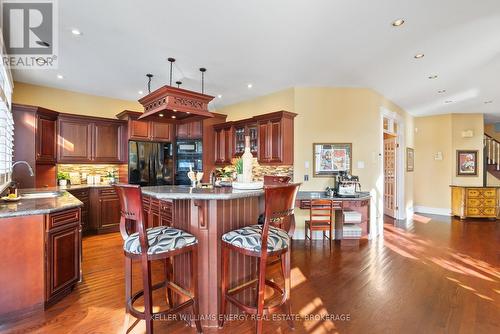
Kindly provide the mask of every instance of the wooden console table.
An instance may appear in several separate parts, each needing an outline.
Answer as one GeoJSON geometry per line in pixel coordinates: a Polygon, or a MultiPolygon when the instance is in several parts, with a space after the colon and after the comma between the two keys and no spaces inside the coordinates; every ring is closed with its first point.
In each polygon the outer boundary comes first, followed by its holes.
{"type": "Polygon", "coordinates": [[[500,187],[475,187],[457,186],[451,185],[452,215],[460,217],[460,219],[473,218],[484,218],[497,219],[499,212],[500,187]]]}

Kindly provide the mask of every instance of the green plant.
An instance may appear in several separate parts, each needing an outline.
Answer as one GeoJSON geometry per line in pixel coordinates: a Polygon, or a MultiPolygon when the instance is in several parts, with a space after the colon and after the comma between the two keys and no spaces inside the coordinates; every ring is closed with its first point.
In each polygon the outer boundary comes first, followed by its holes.
{"type": "Polygon", "coordinates": [[[68,180],[70,179],[69,174],[70,173],[64,172],[58,172],[57,175],[57,179],[60,180],[68,180]]]}
{"type": "Polygon", "coordinates": [[[113,178],[115,178],[115,171],[113,170],[108,170],[106,174],[106,177],[113,178]]]}
{"type": "Polygon", "coordinates": [[[240,157],[240,159],[237,159],[234,165],[234,167],[236,171],[237,174],[242,174],[243,172],[243,161],[240,157]]]}

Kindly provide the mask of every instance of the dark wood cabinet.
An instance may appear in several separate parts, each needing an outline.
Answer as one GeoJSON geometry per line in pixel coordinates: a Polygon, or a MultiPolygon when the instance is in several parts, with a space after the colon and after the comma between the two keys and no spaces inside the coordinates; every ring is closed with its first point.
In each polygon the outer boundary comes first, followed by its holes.
{"type": "Polygon", "coordinates": [[[50,305],[68,293],[72,288],[80,279],[81,241],[80,216],[80,209],[72,209],[59,212],[46,216],[46,281],[46,289],[45,304],[50,305]]]}
{"type": "Polygon", "coordinates": [[[293,149],[294,131],[293,120],[296,114],[284,111],[283,111],[262,115],[254,117],[258,123],[258,162],[264,164],[276,164],[293,165],[293,149]]]}
{"type": "Polygon", "coordinates": [[[56,132],[56,115],[37,114],[36,141],[36,162],[41,164],[43,163],[52,164],[56,164],[56,151],[57,147],[56,132]]]}
{"type": "Polygon", "coordinates": [[[90,225],[93,231],[99,234],[104,233],[119,231],[120,215],[120,203],[117,195],[115,191],[112,187],[99,187],[90,189],[90,210],[91,212],[90,216],[91,220],[90,225]]]}
{"type": "Polygon", "coordinates": [[[90,189],[86,188],[81,188],[83,189],[72,189],[68,190],[69,192],[83,203],[83,205],[81,208],[81,222],[82,232],[85,233],[89,230],[89,222],[90,194],[89,196],[90,189]]]}
{"type": "Polygon", "coordinates": [[[117,163],[126,161],[126,149],[123,134],[125,130],[125,122],[99,118],[79,116],[66,115],[60,116],[58,122],[59,144],[59,151],[58,161],[62,163],[117,163]]]}
{"type": "Polygon", "coordinates": [[[121,143],[122,139],[121,132],[123,127],[121,124],[104,122],[103,121],[94,123],[93,148],[93,160],[96,162],[115,162],[117,163],[123,160],[122,157],[121,143]]]}
{"type": "Polygon", "coordinates": [[[143,113],[125,110],[117,115],[117,118],[128,121],[128,140],[165,142],[172,142],[174,139],[174,124],[168,122],[146,121],[137,119],[143,113]]]}
{"type": "Polygon", "coordinates": [[[35,106],[17,104],[13,104],[12,109],[15,126],[14,131],[14,161],[24,160],[32,166],[35,174],[34,177],[30,176],[28,168],[14,168],[12,175],[12,179],[17,182],[20,188],[30,188],[48,186],[56,186],[56,167],[57,157],[56,153],[57,149],[57,122],[58,112],[44,108],[35,106]]]}
{"type": "Polygon", "coordinates": [[[233,124],[230,122],[214,125],[215,154],[215,164],[220,165],[230,164],[233,154],[233,124]]]}
{"type": "Polygon", "coordinates": [[[177,139],[201,139],[203,135],[202,125],[202,121],[193,121],[195,122],[183,123],[177,124],[176,131],[176,135],[177,139]]]}
{"type": "Polygon", "coordinates": [[[250,140],[250,150],[254,157],[257,157],[258,153],[258,126],[256,122],[250,119],[251,120],[246,120],[235,122],[233,128],[234,133],[233,154],[234,157],[239,157],[244,153],[245,145],[245,137],[248,136],[250,140]]]}
{"type": "Polygon", "coordinates": [[[145,214],[145,219],[148,229],[149,227],[164,226],[172,226],[173,220],[173,205],[172,201],[161,201],[157,199],[152,198],[149,196],[143,196],[143,203],[145,214]]]}

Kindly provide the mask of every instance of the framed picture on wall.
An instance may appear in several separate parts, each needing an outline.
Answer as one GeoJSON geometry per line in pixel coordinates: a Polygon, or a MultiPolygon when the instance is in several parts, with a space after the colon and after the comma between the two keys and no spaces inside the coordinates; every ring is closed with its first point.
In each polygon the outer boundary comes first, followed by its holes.
{"type": "Polygon", "coordinates": [[[457,158],[456,156],[457,164],[457,176],[478,176],[478,150],[457,150],[457,158]]]}
{"type": "Polygon", "coordinates": [[[409,172],[413,172],[414,170],[414,149],[412,148],[407,147],[406,150],[406,171],[409,172]]]}
{"type": "Polygon", "coordinates": [[[352,143],[313,143],[313,177],[330,177],[336,175],[340,172],[345,171],[351,174],[352,156],[352,143]]]}

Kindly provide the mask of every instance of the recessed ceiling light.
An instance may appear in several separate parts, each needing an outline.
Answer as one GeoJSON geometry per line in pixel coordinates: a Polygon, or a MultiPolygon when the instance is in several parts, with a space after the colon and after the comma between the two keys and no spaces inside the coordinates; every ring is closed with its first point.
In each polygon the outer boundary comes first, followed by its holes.
{"type": "Polygon", "coordinates": [[[249,89],[253,87],[252,83],[248,83],[250,84],[247,84],[247,86],[249,89]]]}
{"type": "Polygon", "coordinates": [[[446,92],[446,90],[444,89],[440,90],[438,90],[437,93],[441,94],[446,92]]]}
{"type": "Polygon", "coordinates": [[[173,109],[173,112],[177,112],[177,110],[175,109],[173,109]]]}
{"type": "Polygon", "coordinates": [[[57,78],[59,79],[63,79],[65,77],[63,75],[59,74],[57,74],[57,78]]]}
{"type": "Polygon", "coordinates": [[[160,117],[164,117],[164,114],[160,113],[159,116],[160,117]]]}
{"type": "Polygon", "coordinates": [[[431,79],[435,79],[438,78],[438,75],[431,75],[427,78],[431,79]]]}
{"type": "Polygon", "coordinates": [[[485,104],[489,104],[493,103],[493,100],[489,100],[484,102],[485,104]]]}
{"type": "Polygon", "coordinates": [[[443,103],[448,104],[452,103],[455,101],[447,100],[443,103]]]}
{"type": "Polygon", "coordinates": [[[174,115],[172,115],[171,118],[174,119],[177,117],[174,115]]]}
{"type": "Polygon", "coordinates": [[[414,58],[416,59],[420,59],[424,57],[425,55],[423,53],[419,53],[415,55],[414,58]]]}
{"type": "Polygon", "coordinates": [[[218,96],[219,99],[223,97],[222,96],[220,93],[218,96]]]}
{"type": "Polygon", "coordinates": [[[140,89],[138,92],[139,95],[142,95],[143,93],[142,89],[141,91],[140,89]]]}
{"type": "Polygon", "coordinates": [[[392,24],[394,27],[398,27],[404,24],[405,23],[404,19],[398,19],[394,21],[393,20],[392,24]]]}
{"type": "Polygon", "coordinates": [[[72,29],[71,31],[73,35],[74,35],[78,36],[82,34],[80,30],[76,29],[72,29]]]}

